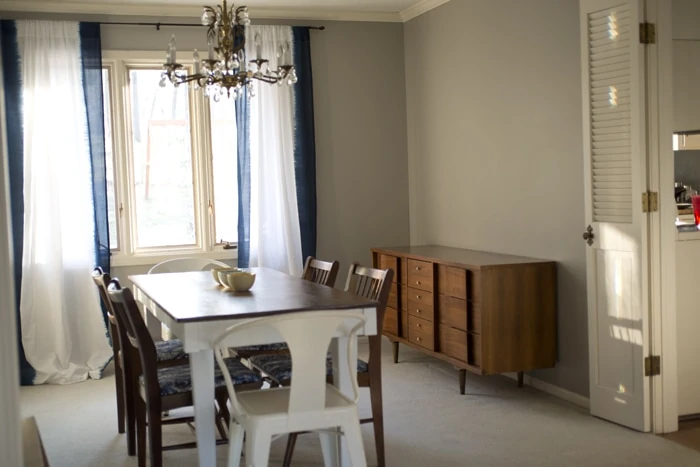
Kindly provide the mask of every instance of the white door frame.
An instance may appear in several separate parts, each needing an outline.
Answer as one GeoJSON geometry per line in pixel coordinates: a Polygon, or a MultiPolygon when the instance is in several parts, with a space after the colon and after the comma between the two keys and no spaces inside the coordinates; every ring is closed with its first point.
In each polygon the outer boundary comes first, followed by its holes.
{"type": "MultiPolygon", "coordinates": [[[[4,222],[0,228],[0,424],[3,428],[0,438],[0,451],[3,465],[24,466],[23,459],[20,418],[19,378],[18,357],[14,276],[11,222],[4,222]]],[[[5,220],[10,219],[9,186],[6,143],[4,85],[0,76],[0,214],[5,220]]]]}
{"type": "Polygon", "coordinates": [[[648,189],[659,193],[659,212],[651,214],[649,219],[650,299],[651,355],[661,355],[661,375],[652,378],[651,385],[652,409],[652,431],[657,434],[678,431],[678,413],[676,298],[676,233],[675,220],[677,213],[673,188],[674,176],[674,157],[672,143],[673,122],[672,27],[672,3],[666,0],[647,0],[646,21],[656,25],[656,44],[648,45],[647,62],[647,107],[648,121],[647,132],[648,164],[648,189]]]}

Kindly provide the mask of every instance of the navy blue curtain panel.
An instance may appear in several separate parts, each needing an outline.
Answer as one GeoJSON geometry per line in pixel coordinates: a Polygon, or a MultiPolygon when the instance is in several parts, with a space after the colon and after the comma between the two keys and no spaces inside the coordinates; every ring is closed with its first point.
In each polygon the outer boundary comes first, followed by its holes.
{"type": "Polygon", "coordinates": [[[317,232],[316,164],[313,89],[309,27],[293,27],[293,60],[299,79],[294,86],[294,111],[295,127],[294,139],[295,143],[294,152],[295,177],[302,247],[302,257],[316,256],[317,232]]]}
{"type": "Polygon", "coordinates": [[[22,274],[24,214],[23,181],[24,181],[22,97],[21,73],[15,21],[3,19],[0,23],[2,43],[3,77],[4,82],[7,144],[13,243],[15,291],[17,308],[16,312],[17,320],[17,331],[19,351],[20,385],[32,385],[36,375],[35,371],[27,361],[22,343],[21,326],[21,319],[19,311],[21,294],[22,274]]]}
{"type": "MultiPolygon", "coordinates": [[[[81,45],[81,59],[84,97],[86,109],[89,145],[91,158],[95,232],[94,244],[95,250],[95,264],[100,266],[107,273],[110,269],[110,249],[107,192],[106,159],[104,117],[100,23],[81,22],[79,26],[81,45]]],[[[105,326],[109,326],[108,322],[107,311],[102,303],[102,310],[105,326]]]]}
{"type": "Polygon", "coordinates": [[[250,209],[251,197],[250,148],[250,96],[246,88],[243,95],[235,101],[237,133],[237,160],[238,202],[238,266],[242,268],[249,268],[250,250],[250,209]]]}

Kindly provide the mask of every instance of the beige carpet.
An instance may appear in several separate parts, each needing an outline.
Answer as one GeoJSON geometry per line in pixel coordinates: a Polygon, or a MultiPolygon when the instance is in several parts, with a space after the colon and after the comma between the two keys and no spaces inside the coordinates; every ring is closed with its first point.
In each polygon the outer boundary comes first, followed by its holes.
{"type": "MultiPolygon", "coordinates": [[[[489,377],[467,376],[467,395],[459,395],[456,372],[448,365],[402,347],[400,364],[391,363],[390,345],[384,345],[386,452],[388,465],[397,467],[430,466],[700,466],[700,453],[653,435],[641,434],[589,416],[585,410],[529,387],[518,389],[514,381],[501,376],[489,377]]],[[[35,415],[51,464],[56,467],[105,466],[137,466],[136,459],[127,457],[125,436],[117,434],[113,375],[109,372],[105,379],[66,386],[23,387],[21,391],[23,416],[35,415]]],[[[323,465],[317,436],[307,434],[299,438],[293,464],[300,466],[323,465]]],[[[165,466],[197,466],[196,450],[165,452],[165,466]]],[[[189,441],[194,438],[186,427],[165,427],[164,443],[189,441]]],[[[377,465],[371,426],[366,424],[363,428],[368,465],[377,465]]],[[[284,449],[285,439],[279,439],[272,444],[271,465],[279,465],[284,449]]],[[[218,448],[218,465],[225,466],[226,445],[218,448]]],[[[361,415],[369,414],[367,394],[363,394],[361,415]]]]}

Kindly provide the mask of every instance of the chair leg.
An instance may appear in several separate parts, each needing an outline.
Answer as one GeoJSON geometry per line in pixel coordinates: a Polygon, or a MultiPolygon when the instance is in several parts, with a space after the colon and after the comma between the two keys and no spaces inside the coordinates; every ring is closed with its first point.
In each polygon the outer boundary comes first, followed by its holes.
{"type": "Polygon", "coordinates": [[[136,440],[137,432],[137,404],[142,402],[140,396],[136,393],[135,386],[135,382],[132,374],[125,371],[122,386],[124,393],[124,397],[126,408],[126,423],[127,445],[127,451],[129,456],[133,456],[137,454],[136,440]]]}
{"type": "Polygon", "coordinates": [[[152,404],[148,403],[148,427],[151,467],[162,467],[162,425],[160,404],[152,404]]]}
{"type": "Polygon", "coordinates": [[[230,425],[231,421],[230,413],[227,406],[228,396],[226,393],[221,395],[216,395],[216,399],[218,407],[218,412],[223,420],[225,425],[228,426],[230,425]]]}
{"type": "Polygon", "coordinates": [[[285,453],[282,466],[284,467],[288,467],[290,466],[298,435],[298,433],[289,433],[285,453]]]}
{"type": "Polygon", "coordinates": [[[398,363],[399,355],[399,342],[392,342],[393,357],[393,361],[395,364],[398,363]]]}
{"type": "Polygon", "coordinates": [[[147,432],[146,423],[146,406],[144,401],[139,397],[138,401],[134,401],[134,407],[136,422],[138,461],[138,467],[146,467],[146,436],[147,432]]]}
{"type": "Polygon", "coordinates": [[[324,465],[339,465],[340,457],[339,458],[340,453],[337,433],[334,433],[326,431],[320,431],[318,432],[324,459],[324,465]]]}
{"type": "Polygon", "coordinates": [[[243,445],[244,431],[243,427],[234,421],[233,420],[229,426],[229,444],[228,467],[239,467],[243,445]]]}
{"type": "Polygon", "coordinates": [[[359,420],[355,419],[346,423],[342,428],[344,433],[352,466],[353,467],[366,467],[366,460],[359,420]]]}
{"type": "Polygon", "coordinates": [[[118,433],[125,433],[125,421],[126,417],[125,396],[123,375],[123,371],[118,361],[118,357],[114,359],[116,392],[117,404],[118,428],[118,433]]]}
{"type": "Polygon", "coordinates": [[[264,467],[268,466],[271,439],[271,435],[264,431],[259,429],[257,429],[246,433],[245,460],[246,467],[264,467]]]}
{"type": "Polygon", "coordinates": [[[224,417],[222,417],[220,411],[215,408],[216,415],[215,418],[215,424],[220,435],[222,440],[228,440],[228,438],[224,425],[223,421],[224,417]]]}
{"type": "Polygon", "coordinates": [[[382,391],[381,376],[377,378],[373,378],[370,382],[370,394],[372,414],[375,444],[378,466],[381,467],[385,467],[384,427],[383,426],[383,408],[382,391]]]}

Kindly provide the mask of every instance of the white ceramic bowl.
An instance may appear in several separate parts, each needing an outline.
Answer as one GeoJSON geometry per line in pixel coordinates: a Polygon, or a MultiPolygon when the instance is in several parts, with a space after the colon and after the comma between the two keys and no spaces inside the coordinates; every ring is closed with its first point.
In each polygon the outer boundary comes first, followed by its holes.
{"type": "Polygon", "coordinates": [[[217,283],[227,287],[228,285],[226,281],[226,273],[236,270],[236,268],[212,268],[211,271],[212,276],[217,283]]]}
{"type": "Polygon", "coordinates": [[[230,289],[240,292],[247,291],[254,285],[256,274],[245,271],[239,270],[234,271],[225,272],[227,285],[230,289]]]}

